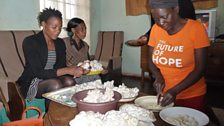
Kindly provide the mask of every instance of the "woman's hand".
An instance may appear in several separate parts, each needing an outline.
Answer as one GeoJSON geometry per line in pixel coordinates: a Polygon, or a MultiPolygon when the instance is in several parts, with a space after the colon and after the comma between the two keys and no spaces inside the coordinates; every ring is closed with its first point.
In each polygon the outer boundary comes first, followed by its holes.
{"type": "Polygon", "coordinates": [[[175,102],[177,93],[171,89],[169,90],[165,93],[161,102],[161,106],[166,106],[172,103],[173,102],[175,102]]]}
{"type": "Polygon", "coordinates": [[[104,75],[108,73],[108,71],[106,67],[102,66],[103,68],[102,72],[100,73],[104,75]]]}
{"type": "Polygon", "coordinates": [[[157,93],[157,104],[160,104],[162,91],[163,90],[165,86],[165,82],[163,77],[161,76],[163,75],[158,75],[160,76],[157,76],[153,84],[154,87],[157,93]]]}
{"type": "Polygon", "coordinates": [[[83,69],[83,74],[88,74],[90,71],[91,70],[83,69]]]}
{"type": "Polygon", "coordinates": [[[57,76],[67,75],[65,74],[71,75],[75,77],[79,77],[83,75],[84,74],[90,73],[89,72],[89,70],[86,70],[81,67],[75,66],[71,66],[67,67],[61,68],[57,70],[57,76]]]}
{"type": "Polygon", "coordinates": [[[79,77],[83,74],[84,74],[85,71],[84,70],[82,67],[72,66],[68,67],[65,68],[66,74],[67,74],[71,75],[75,77],[79,77]]]}
{"type": "Polygon", "coordinates": [[[163,77],[161,76],[157,76],[153,84],[154,87],[158,95],[159,94],[160,94],[164,88],[165,86],[165,81],[163,77]]]}
{"type": "Polygon", "coordinates": [[[81,67],[74,67],[73,72],[74,77],[79,77],[83,75],[84,74],[86,73],[84,72],[88,72],[81,67]]]}
{"type": "Polygon", "coordinates": [[[143,36],[140,36],[137,40],[138,43],[142,45],[146,45],[148,43],[147,38],[145,35],[141,35],[143,36]]]}

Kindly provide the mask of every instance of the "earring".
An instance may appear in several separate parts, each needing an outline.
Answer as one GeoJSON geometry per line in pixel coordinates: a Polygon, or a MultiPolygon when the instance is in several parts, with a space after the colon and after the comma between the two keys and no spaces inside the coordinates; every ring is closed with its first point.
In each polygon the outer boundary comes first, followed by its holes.
{"type": "Polygon", "coordinates": [[[70,38],[71,37],[73,36],[73,32],[69,31],[71,32],[67,32],[67,34],[70,38]]]}

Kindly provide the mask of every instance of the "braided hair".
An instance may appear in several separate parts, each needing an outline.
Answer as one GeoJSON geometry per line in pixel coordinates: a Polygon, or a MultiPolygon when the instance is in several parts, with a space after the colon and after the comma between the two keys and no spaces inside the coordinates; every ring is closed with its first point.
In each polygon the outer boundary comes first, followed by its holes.
{"type": "Polygon", "coordinates": [[[41,23],[44,22],[42,21],[47,22],[48,19],[52,17],[56,17],[62,20],[62,15],[60,11],[50,7],[51,8],[46,8],[42,10],[44,11],[40,12],[39,11],[38,18],[37,16],[39,26],[41,26],[41,23]]]}

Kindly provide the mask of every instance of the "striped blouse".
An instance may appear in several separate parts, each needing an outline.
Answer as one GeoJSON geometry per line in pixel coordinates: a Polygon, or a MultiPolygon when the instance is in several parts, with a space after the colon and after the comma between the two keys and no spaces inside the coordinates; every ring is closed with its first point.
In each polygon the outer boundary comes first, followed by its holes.
{"type": "Polygon", "coordinates": [[[46,70],[51,69],[55,68],[54,67],[54,65],[56,61],[56,51],[54,50],[50,51],[48,51],[48,57],[46,65],[44,69],[46,70]]]}

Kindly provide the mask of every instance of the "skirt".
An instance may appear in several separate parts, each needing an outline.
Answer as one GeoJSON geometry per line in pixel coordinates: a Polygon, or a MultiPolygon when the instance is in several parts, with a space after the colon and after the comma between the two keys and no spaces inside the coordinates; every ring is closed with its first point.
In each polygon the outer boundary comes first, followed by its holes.
{"type": "Polygon", "coordinates": [[[38,85],[42,80],[43,79],[35,78],[31,81],[31,83],[28,90],[26,99],[27,99],[28,102],[30,102],[35,99],[38,89],[38,85]]]}
{"type": "Polygon", "coordinates": [[[74,79],[76,83],[76,84],[80,84],[93,81],[101,79],[99,75],[83,75],[80,77],[74,78],[74,79]]]}

